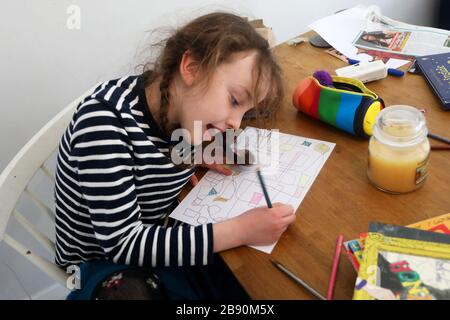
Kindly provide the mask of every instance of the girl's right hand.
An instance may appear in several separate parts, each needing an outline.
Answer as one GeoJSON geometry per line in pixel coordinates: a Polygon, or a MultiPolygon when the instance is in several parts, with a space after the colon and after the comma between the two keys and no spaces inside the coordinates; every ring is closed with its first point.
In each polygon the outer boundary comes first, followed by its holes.
{"type": "Polygon", "coordinates": [[[280,203],[274,203],[272,208],[264,207],[260,207],[249,210],[236,218],[242,238],[243,244],[248,245],[267,245],[275,243],[290,224],[294,222],[296,217],[293,206],[280,203]]]}

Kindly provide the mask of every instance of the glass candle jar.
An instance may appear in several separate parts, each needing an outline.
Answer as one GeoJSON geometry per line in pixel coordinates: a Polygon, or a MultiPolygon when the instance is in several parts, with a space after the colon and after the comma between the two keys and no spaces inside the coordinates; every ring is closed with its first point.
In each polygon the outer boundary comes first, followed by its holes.
{"type": "Polygon", "coordinates": [[[409,106],[398,105],[383,109],[377,116],[373,130],[373,134],[370,140],[369,145],[368,177],[372,184],[382,191],[397,194],[406,193],[414,190],[422,186],[426,179],[427,175],[427,167],[430,151],[430,147],[427,135],[428,132],[424,115],[416,108],[409,106]]]}

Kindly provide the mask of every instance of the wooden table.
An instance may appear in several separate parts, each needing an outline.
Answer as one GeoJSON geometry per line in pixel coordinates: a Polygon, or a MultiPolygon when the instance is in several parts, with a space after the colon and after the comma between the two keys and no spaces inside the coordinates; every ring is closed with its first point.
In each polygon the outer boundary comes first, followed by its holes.
{"type": "MultiPolygon", "coordinates": [[[[292,94],[299,81],[319,69],[324,69],[333,74],[335,69],[347,65],[343,62],[306,42],[295,47],[282,44],[275,48],[275,52],[284,71],[286,79],[286,96],[274,126],[282,132],[337,143],[334,150],[298,209],[296,222],[283,234],[271,255],[246,247],[241,247],[223,252],[222,256],[235,275],[253,299],[315,299],[307,291],[293,282],[272,265],[269,259],[276,259],[325,296],[335,248],[336,237],[342,233],[345,240],[357,238],[360,232],[366,232],[370,221],[375,221],[403,225],[450,212],[450,151],[431,151],[428,179],[422,188],[412,193],[401,195],[391,195],[379,191],[370,184],[366,175],[368,156],[368,140],[362,140],[302,114],[292,106],[292,94]]],[[[368,88],[379,94],[387,105],[404,104],[426,109],[427,126],[430,132],[445,136],[450,136],[450,112],[446,112],[441,109],[438,101],[421,75],[406,74],[403,78],[391,77],[367,84],[368,88]]],[[[335,299],[352,299],[356,273],[345,255],[341,254],[340,266],[334,294],[335,299]]],[[[433,145],[439,143],[430,141],[433,145]]]]}

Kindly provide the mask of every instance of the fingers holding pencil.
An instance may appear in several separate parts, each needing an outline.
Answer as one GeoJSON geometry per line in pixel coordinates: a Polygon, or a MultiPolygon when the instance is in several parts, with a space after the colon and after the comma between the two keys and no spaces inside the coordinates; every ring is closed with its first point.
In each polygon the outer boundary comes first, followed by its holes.
{"type": "Polygon", "coordinates": [[[280,203],[281,202],[277,202],[273,204],[273,208],[275,208],[279,209],[278,211],[283,217],[285,216],[289,216],[295,214],[294,209],[292,205],[280,203]]]}
{"type": "Polygon", "coordinates": [[[277,209],[275,213],[281,217],[280,221],[285,225],[283,232],[287,229],[289,225],[293,223],[296,219],[294,208],[290,205],[279,203],[274,203],[272,208],[277,209]]]}

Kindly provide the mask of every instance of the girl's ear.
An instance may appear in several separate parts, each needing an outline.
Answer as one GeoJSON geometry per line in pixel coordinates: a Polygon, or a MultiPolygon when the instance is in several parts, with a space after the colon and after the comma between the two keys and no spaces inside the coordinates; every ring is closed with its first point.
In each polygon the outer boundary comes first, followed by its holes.
{"type": "Polygon", "coordinates": [[[185,51],[183,55],[180,63],[179,70],[181,77],[183,81],[187,86],[191,86],[194,82],[197,75],[199,66],[199,62],[195,59],[194,58],[192,54],[188,49],[187,51],[185,51]]]}

